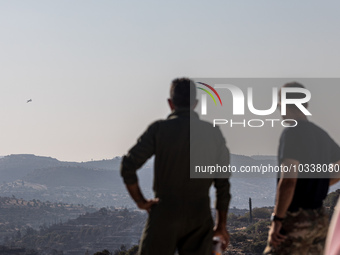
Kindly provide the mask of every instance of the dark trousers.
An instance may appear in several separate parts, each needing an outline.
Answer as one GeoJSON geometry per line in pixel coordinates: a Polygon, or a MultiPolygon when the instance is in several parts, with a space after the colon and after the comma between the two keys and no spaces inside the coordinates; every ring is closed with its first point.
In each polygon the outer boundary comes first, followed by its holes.
{"type": "Polygon", "coordinates": [[[171,205],[171,203],[162,202],[153,206],[150,213],[143,232],[139,248],[138,255],[174,255],[176,249],[180,255],[210,255],[212,251],[213,223],[209,207],[207,208],[202,208],[197,212],[190,210],[193,208],[188,208],[184,205],[180,206],[171,205]]]}

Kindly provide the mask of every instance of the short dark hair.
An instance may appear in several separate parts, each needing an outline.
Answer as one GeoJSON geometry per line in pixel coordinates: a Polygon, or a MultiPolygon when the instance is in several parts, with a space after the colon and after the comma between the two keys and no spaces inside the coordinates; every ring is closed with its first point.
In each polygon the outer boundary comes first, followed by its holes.
{"type": "MultiPolygon", "coordinates": [[[[305,88],[305,86],[299,83],[294,81],[295,82],[290,82],[285,84],[283,87],[286,88],[305,88]]],[[[299,99],[304,98],[303,94],[299,93],[287,93],[287,99],[299,99]]],[[[301,104],[303,105],[303,106],[307,108],[308,107],[308,103],[301,104]]],[[[287,105],[290,106],[292,105],[287,105]]]]}
{"type": "Polygon", "coordinates": [[[170,98],[176,108],[189,108],[195,103],[196,99],[196,87],[193,81],[188,78],[183,77],[185,78],[178,78],[173,80],[171,84],[170,91],[170,98]]]}

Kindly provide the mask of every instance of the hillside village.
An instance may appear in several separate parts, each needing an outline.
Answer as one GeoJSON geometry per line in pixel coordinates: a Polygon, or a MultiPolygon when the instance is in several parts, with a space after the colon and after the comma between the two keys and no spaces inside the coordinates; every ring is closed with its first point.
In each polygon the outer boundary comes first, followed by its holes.
{"type": "MultiPolygon", "coordinates": [[[[125,189],[119,174],[120,157],[109,160],[95,161],[79,163],[73,162],[62,162],[52,158],[29,155],[10,155],[0,159],[0,237],[0,254],[37,255],[93,255],[132,255],[136,253],[140,236],[147,216],[145,212],[139,211],[131,200],[125,189]]],[[[231,235],[229,250],[225,253],[231,255],[260,254],[266,244],[269,223],[269,217],[274,207],[262,206],[274,203],[273,195],[275,188],[275,181],[269,179],[233,178],[231,182],[233,201],[244,206],[239,207],[231,205],[228,218],[228,228],[231,235]],[[250,216],[248,197],[252,197],[254,208],[250,216]]],[[[275,159],[271,157],[232,155],[232,162],[235,166],[250,164],[275,164],[275,159]]],[[[147,197],[152,197],[152,159],[144,168],[139,171],[140,181],[147,197]]],[[[329,212],[331,214],[340,192],[338,190],[329,194],[325,202],[329,212]]],[[[212,199],[214,194],[212,189],[212,199]]]]}

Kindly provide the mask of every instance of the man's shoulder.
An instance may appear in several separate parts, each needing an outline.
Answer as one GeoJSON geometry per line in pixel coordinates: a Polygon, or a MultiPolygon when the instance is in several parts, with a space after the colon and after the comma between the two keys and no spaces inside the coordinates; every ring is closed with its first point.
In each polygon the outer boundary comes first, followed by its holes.
{"type": "Polygon", "coordinates": [[[297,126],[293,127],[287,127],[283,130],[282,135],[285,138],[296,137],[296,138],[300,137],[304,137],[309,135],[311,134],[318,135],[316,134],[328,135],[326,131],[323,130],[323,129],[312,122],[306,121],[302,121],[304,122],[299,122],[297,126]]]}
{"type": "MultiPolygon", "coordinates": [[[[154,130],[164,129],[172,128],[170,127],[179,124],[179,121],[183,126],[183,121],[178,118],[168,118],[164,119],[159,119],[155,120],[149,124],[147,129],[150,130],[154,130]]],[[[188,125],[189,127],[189,123],[188,121],[188,125]]]]}
{"type": "Polygon", "coordinates": [[[324,135],[328,137],[329,136],[328,132],[316,124],[311,122],[310,121],[310,125],[315,131],[316,132],[320,134],[324,135]]]}
{"type": "Polygon", "coordinates": [[[299,137],[299,135],[302,131],[300,127],[296,126],[297,127],[286,127],[283,131],[281,137],[283,139],[287,139],[295,137],[299,137]]]}
{"type": "Polygon", "coordinates": [[[167,120],[165,119],[159,119],[155,120],[149,124],[149,128],[151,126],[156,126],[160,124],[165,121],[167,120]]]}
{"type": "Polygon", "coordinates": [[[223,143],[225,143],[225,138],[221,131],[220,127],[218,126],[214,126],[212,123],[202,120],[199,119],[194,122],[190,123],[190,132],[193,137],[202,136],[204,136],[206,138],[211,139],[214,141],[219,141],[223,143]]]}
{"type": "Polygon", "coordinates": [[[218,125],[214,126],[213,123],[203,120],[199,119],[196,119],[190,123],[192,127],[196,127],[195,126],[204,128],[213,131],[211,132],[215,131],[220,132],[220,129],[218,125]]]}
{"type": "Polygon", "coordinates": [[[312,137],[319,139],[326,140],[330,139],[330,137],[328,133],[323,128],[312,122],[307,121],[300,124],[296,127],[294,128],[290,128],[293,130],[288,131],[288,134],[293,134],[296,136],[303,138],[309,139],[312,137]]]}

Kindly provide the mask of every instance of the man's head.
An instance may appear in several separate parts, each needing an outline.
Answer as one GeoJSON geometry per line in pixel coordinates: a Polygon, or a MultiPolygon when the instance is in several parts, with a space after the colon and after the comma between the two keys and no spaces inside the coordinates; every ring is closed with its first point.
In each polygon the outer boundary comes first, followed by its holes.
{"type": "MultiPolygon", "coordinates": [[[[289,104],[285,107],[287,107],[287,113],[285,116],[281,116],[285,119],[307,119],[306,114],[305,116],[297,106],[292,104],[289,104]]],[[[301,93],[295,93],[291,92],[286,94],[286,99],[301,99],[305,97],[305,95],[301,93]]],[[[281,88],[301,88],[305,89],[305,87],[301,84],[297,82],[289,82],[291,83],[287,83],[281,88]]],[[[280,89],[279,96],[279,105],[277,106],[281,106],[281,91],[280,89]]],[[[307,109],[308,107],[308,102],[301,104],[307,109]]]]}
{"type": "Polygon", "coordinates": [[[192,109],[196,106],[197,102],[196,95],[196,87],[194,83],[194,82],[187,78],[177,78],[172,81],[170,89],[170,97],[168,100],[171,110],[180,109],[192,109]]]}

